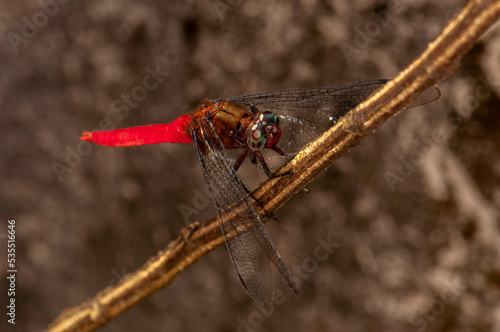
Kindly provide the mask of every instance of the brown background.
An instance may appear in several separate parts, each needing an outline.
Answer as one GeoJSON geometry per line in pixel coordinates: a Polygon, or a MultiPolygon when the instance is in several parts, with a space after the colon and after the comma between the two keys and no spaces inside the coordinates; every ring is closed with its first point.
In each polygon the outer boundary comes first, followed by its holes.
{"type": "MultiPolygon", "coordinates": [[[[205,98],[221,98],[274,89],[323,86],[359,80],[393,77],[421,53],[465,2],[461,1],[387,1],[205,1],[72,1],[60,7],[42,28],[15,51],[7,36],[9,32],[22,36],[23,16],[31,22],[41,8],[37,1],[3,1],[0,5],[0,85],[1,133],[0,191],[2,308],[6,305],[5,262],[7,219],[17,220],[17,325],[7,325],[2,309],[2,330],[40,331],[66,307],[75,306],[138,267],[168,244],[185,224],[179,205],[193,206],[194,190],[203,190],[203,179],[192,144],[160,145],[129,148],[94,147],[59,180],[52,167],[55,162],[65,164],[68,151],[78,149],[80,132],[98,128],[101,120],[107,117],[117,127],[169,122],[193,108],[205,98]],[[130,94],[156,64],[169,75],[125,116],[112,112],[111,104],[123,94],[130,94]],[[347,59],[339,46],[349,44],[355,52],[347,59]]],[[[225,249],[221,247],[181,274],[172,284],[103,327],[103,331],[248,331],[250,326],[262,331],[500,331],[499,285],[500,127],[500,30],[496,27],[468,54],[454,75],[440,86],[443,96],[438,102],[408,111],[392,120],[309,185],[310,194],[300,193],[277,212],[279,220],[267,226],[288,267],[307,266],[297,298],[277,276],[274,284],[285,296],[265,318],[240,286],[225,249]],[[340,245],[324,262],[313,259],[316,246],[328,238],[340,245]],[[392,190],[386,179],[388,172],[404,175],[392,190]],[[433,141],[433,133],[441,133],[441,139],[433,141]]],[[[248,164],[241,174],[245,182],[255,187],[263,173],[248,164]]],[[[204,204],[189,221],[203,220],[214,215],[212,204],[204,204]]]]}

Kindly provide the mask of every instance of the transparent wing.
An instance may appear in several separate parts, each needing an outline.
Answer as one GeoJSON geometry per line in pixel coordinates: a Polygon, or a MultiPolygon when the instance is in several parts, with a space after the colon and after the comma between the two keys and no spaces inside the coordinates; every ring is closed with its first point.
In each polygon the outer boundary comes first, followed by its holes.
{"type": "Polygon", "coordinates": [[[231,259],[236,270],[241,283],[251,297],[258,302],[270,303],[273,298],[273,289],[271,263],[272,261],[293,290],[298,292],[289,272],[265,230],[262,220],[249,198],[245,189],[235,172],[219,137],[215,131],[209,119],[202,117],[197,125],[192,126],[191,131],[195,145],[197,155],[214,201],[217,214],[231,259]]]}
{"type": "MultiPolygon", "coordinates": [[[[254,105],[261,111],[271,111],[279,116],[282,133],[278,146],[290,155],[299,151],[303,146],[317,137],[335,124],[343,115],[366,99],[373,93],[386,84],[389,80],[382,79],[376,80],[350,83],[321,88],[303,89],[281,90],[248,95],[227,99],[250,112],[250,105],[254,105]]],[[[440,95],[439,89],[433,87],[425,91],[408,108],[426,104],[438,99],[440,95]]],[[[269,158],[276,157],[276,153],[269,153],[269,158]]]]}

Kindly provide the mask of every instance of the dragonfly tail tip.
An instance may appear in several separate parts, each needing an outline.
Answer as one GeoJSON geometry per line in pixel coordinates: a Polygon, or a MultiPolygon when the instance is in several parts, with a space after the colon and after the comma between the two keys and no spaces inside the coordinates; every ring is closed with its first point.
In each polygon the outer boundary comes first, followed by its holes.
{"type": "Polygon", "coordinates": [[[82,140],[91,142],[92,140],[92,133],[90,132],[83,132],[79,139],[82,140]]]}

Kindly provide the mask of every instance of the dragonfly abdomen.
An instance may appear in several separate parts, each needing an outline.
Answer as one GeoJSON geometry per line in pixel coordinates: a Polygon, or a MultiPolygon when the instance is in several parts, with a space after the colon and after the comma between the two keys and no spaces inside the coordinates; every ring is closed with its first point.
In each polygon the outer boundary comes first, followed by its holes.
{"type": "Polygon", "coordinates": [[[171,123],[141,126],[119,129],[108,131],[104,131],[84,132],[80,138],[83,140],[106,146],[135,146],[148,144],[165,143],[188,143],[193,141],[189,132],[188,126],[193,117],[189,115],[185,115],[178,118],[171,123]]]}

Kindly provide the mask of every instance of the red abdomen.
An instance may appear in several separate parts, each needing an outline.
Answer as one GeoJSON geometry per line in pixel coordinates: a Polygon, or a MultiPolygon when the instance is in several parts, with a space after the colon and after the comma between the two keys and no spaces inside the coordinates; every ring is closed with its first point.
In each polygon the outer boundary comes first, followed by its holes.
{"type": "Polygon", "coordinates": [[[119,129],[108,131],[84,132],[80,139],[92,142],[100,145],[111,146],[135,146],[148,144],[165,143],[186,143],[193,142],[189,130],[189,124],[192,120],[192,115],[185,115],[178,118],[171,123],[141,126],[119,129]]]}

